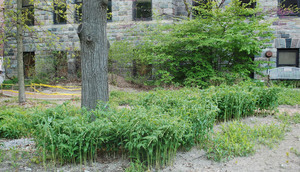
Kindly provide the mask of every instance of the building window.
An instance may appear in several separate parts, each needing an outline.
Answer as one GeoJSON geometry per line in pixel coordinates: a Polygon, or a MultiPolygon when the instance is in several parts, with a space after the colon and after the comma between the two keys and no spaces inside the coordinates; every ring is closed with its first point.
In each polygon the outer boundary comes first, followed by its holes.
{"type": "Polygon", "coordinates": [[[54,24],[66,24],[67,20],[66,11],[66,0],[54,0],[54,24]]]}
{"type": "Polygon", "coordinates": [[[75,21],[76,23],[80,23],[82,19],[82,4],[83,0],[76,0],[75,3],[75,21]]]}
{"type": "Polygon", "coordinates": [[[107,21],[111,22],[112,20],[112,0],[108,0],[107,14],[107,21]]]}
{"type": "Polygon", "coordinates": [[[35,52],[23,52],[23,56],[24,70],[24,77],[27,78],[34,76],[35,72],[35,52]]]}
{"type": "Polygon", "coordinates": [[[133,20],[139,21],[140,20],[152,20],[152,0],[136,0],[134,1],[133,2],[133,20]]]}
{"type": "Polygon", "coordinates": [[[299,49],[277,49],[277,67],[288,66],[295,67],[299,67],[299,49]]]}
{"type": "MultiPolygon", "coordinates": [[[[82,4],[83,0],[75,0],[75,21],[76,23],[80,23],[82,20],[82,4]]],[[[107,21],[112,21],[112,0],[108,0],[107,15],[107,21]]]]}
{"type": "Polygon", "coordinates": [[[67,77],[68,71],[67,52],[68,51],[56,51],[52,52],[53,54],[54,59],[53,60],[53,64],[55,77],[67,77]]]}
{"type": "Polygon", "coordinates": [[[279,4],[278,15],[281,16],[295,16],[300,15],[300,10],[299,12],[300,6],[300,0],[280,0],[279,4]]]}
{"type": "Polygon", "coordinates": [[[192,17],[195,18],[195,17],[200,15],[203,16],[203,13],[201,13],[202,8],[204,10],[211,10],[212,8],[211,4],[208,3],[208,0],[194,0],[196,1],[192,1],[192,7],[193,5],[192,12],[192,17]]]}
{"type": "Polygon", "coordinates": [[[23,17],[25,18],[25,22],[24,22],[27,26],[31,26],[34,25],[34,6],[32,2],[29,1],[31,0],[22,0],[22,7],[23,11],[22,9],[23,17]]]}
{"type": "Polygon", "coordinates": [[[254,0],[240,0],[241,2],[241,6],[247,8],[252,8],[252,9],[256,7],[256,2],[251,2],[254,0]]]}

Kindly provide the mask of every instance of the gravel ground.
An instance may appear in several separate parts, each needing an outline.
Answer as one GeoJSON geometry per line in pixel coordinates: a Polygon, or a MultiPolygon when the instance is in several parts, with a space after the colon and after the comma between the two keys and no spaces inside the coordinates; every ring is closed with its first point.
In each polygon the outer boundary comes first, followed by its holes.
{"type": "Polygon", "coordinates": [[[5,150],[17,149],[22,150],[27,150],[34,149],[35,145],[34,141],[32,140],[34,139],[28,138],[22,138],[24,139],[7,140],[0,140],[0,149],[5,150]]]}

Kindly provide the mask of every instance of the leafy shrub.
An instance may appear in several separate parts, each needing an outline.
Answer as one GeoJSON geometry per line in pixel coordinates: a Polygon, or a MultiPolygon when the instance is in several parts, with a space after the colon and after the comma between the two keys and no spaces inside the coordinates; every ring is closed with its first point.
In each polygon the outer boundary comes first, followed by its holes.
{"type": "Polygon", "coordinates": [[[225,120],[237,119],[251,115],[253,115],[256,108],[255,104],[256,100],[256,97],[250,92],[249,92],[247,87],[233,86],[232,87],[226,86],[223,86],[219,87],[212,87],[206,91],[210,94],[220,110],[217,117],[218,120],[225,120]]]}
{"type": "Polygon", "coordinates": [[[269,87],[271,88],[265,87],[254,87],[256,88],[251,87],[250,90],[250,92],[251,90],[256,97],[257,95],[256,107],[261,110],[273,110],[278,107],[278,102],[280,89],[276,87],[269,87]]]}
{"type": "Polygon", "coordinates": [[[274,80],[273,79],[272,84],[276,85],[280,87],[291,88],[300,88],[300,81],[298,80],[274,80]]]}
{"type": "Polygon", "coordinates": [[[4,85],[0,86],[5,89],[12,89],[12,86],[10,85],[14,85],[18,83],[18,78],[17,77],[13,77],[13,78],[8,80],[4,80],[2,84],[4,85]]]}
{"type": "Polygon", "coordinates": [[[248,78],[250,73],[264,69],[258,67],[258,61],[253,61],[251,57],[261,52],[261,49],[267,47],[269,42],[274,36],[270,27],[273,21],[265,21],[265,14],[257,3],[257,8],[252,9],[241,7],[240,0],[233,0],[224,8],[219,8],[218,2],[214,1],[208,1],[208,4],[193,7],[193,11],[198,11],[194,19],[188,20],[181,20],[177,23],[166,25],[164,22],[158,23],[154,26],[145,25],[144,29],[134,30],[134,33],[143,31],[146,35],[140,42],[142,43],[136,46],[137,54],[142,54],[141,58],[154,66],[156,70],[154,74],[161,85],[172,83],[178,83],[188,86],[196,86],[205,87],[209,86],[209,82],[217,78],[223,77],[225,73],[230,73],[227,77],[233,81],[238,78],[234,77],[239,75],[239,78],[248,78]]]}
{"type": "Polygon", "coordinates": [[[125,109],[118,111],[108,109],[104,110],[100,108],[93,112],[83,112],[84,115],[67,116],[56,112],[57,111],[62,112],[65,107],[61,106],[55,109],[51,109],[47,112],[43,114],[41,119],[37,126],[35,134],[35,138],[37,145],[47,153],[51,154],[53,159],[58,160],[62,163],[69,162],[81,162],[87,159],[93,160],[98,149],[99,150],[107,153],[112,152],[122,152],[129,155],[134,160],[146,161],[150,165],[155,164],[159,166],[167,164],[175,154],[179,146],[186,144],[186,140],[190,140],[191,127],[186,121],[181,120],[177,117],[173,117],[166,114],[159,113],[159,111],[149,111],[144,108],[136,108],[132,110],[125,109]],[[97,116],[96,120],[92,122],[90,120],[91,113],[97,116]]]}
{"type": "MultiPolygon", "coordinates": [[[[260,94],[264,89],[268,90],[273,88],[257,87],[254,85],[243,85],[212,87],[208,89],[187,88],[174,91],[166,90],[160,90],[153,92],[134,94],[133,98],[129,98],[127,93],[117,92],[112,92],[113,101],[115,101],[119,104],[131,104],[130,109],[114,109],[100,106],[94,111],[88,111],[70,106],[66,103],[55,108],[51,108],[44,111],[36,111],[31,116],[28,127],[33,133],[38,148],[43,151],[45,160],[46,154],[51,155],[51,158],[61,163],[74,162],[81,162],[94,159],[98,153],[117,153],[128,155],[135,162],[140,162],[149,166],[153,165],[160,166],[168,164],[172,159],[179,147],[188,149],[196,143],[202,146],[210,139],[209,137],[216,119],[223,120],[235,119],[251,115],[259,108],[258,103],[261,99],[266,100],[275,101],[275,98],[265,99],[265,96],[275,96],[276,91],[269,94],[260,94]],[[96,117],[94,121],[91,117],[96,117]]],[[[260,107],[267,108],[275,103],[261,105],[260,107]]]]}
{"type": "Polygon", "coordinates": [[[210,87],[206,92],[204,96],[208,97],[212,97],[212,99],[217,105],[220,110],[217,117],[218,120],[226,120],[237,119],[249,116],[254,114],[256,110],[274,110],[278,105],[277,101],[278,97],[279,89],[275,87],[268,88],[266,87],[258,87],[253,84],[247,83],[242,83],[238,85],[230,86],[222,85],[218,87],[210,87]]]}
{"type": "Polygon", "coordinates": [[[202,95],[202,91],[198,89],[183,89],[176,91],[170,91],[160,90],[155,92],[145,93],[141,98],[137,100],[137,104],[146,108],[150,110],[154,108],[160,109],[161,113],[165,113],[175,117],[179,117],[184,120],[188,121],[192,126],[193,138],[196,143],[200,143],[207,139],[208,134],[211,130],[214,124],[217,113],[219,109],[217,107],[211,99],[202,95]]]}
{"type": "MultiPolygon", "coordinates": [[[[16,108],[8,108],[0,111],[0,138],[7,138],[14,139],[19,138],[25,136],[29,136],[31,133],[31,128],[30,126],[31,122],[31,118],[28,112],[22,108],[14,107],[16,108]]],[[[1,110],[3,107],[0,108],[1,110]]]]}

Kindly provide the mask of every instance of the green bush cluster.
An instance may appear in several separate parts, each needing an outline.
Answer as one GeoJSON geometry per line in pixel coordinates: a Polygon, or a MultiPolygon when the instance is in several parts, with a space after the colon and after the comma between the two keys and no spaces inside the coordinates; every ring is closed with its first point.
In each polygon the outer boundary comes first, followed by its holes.
{"type": "Polygon", "coordinates": [[[112,52],[123,59],[131,51],[128,56],[142,61],[146,64],[150,64],[154,67],[153,74],[155,77],[155,84],[160,85],[178,84],[188,86],[198,86],[205,88],[212,84],[235,82],[249,78],[252,73],[257,72],[261,73],[266,68],[258,67],[260,63],[266,63],[259,61],[253,61],[252,57],[261,53],[261,49],[266,48],[274,36],[271,27],[273,20],[265,21],[266,15],[258,5],[253,9],[243,7],[240,0],[233,0],[223,9],[218,1],[210,0],[199,3],[201,5],[194,7],[191,11],[194,15],[193,19],[181,20],[172,24],[168,24],[159,21],[153,25],[146,24],[130,31],[133,36],[136,32],[145,33],[137,46],[134,41],[127,41],[117,42],[116,46],[112,46],[112,52]],[[122,50],[127,49],[126,53],[119,51],[118,46],[122,50]]]}
{"type": "Polygon", "coordinates": [[[62,163],[69,162],[81,162],[88,159],[93,160],[97,152],[128,154],[131,159],[145,161],[152,165],[154,164],[159,166],[167,164],[174,155],[179,146],[186,145],[191,140],[191,128],[188,122],[179,119],[179,117],[173,117],[167,114],[160,113],[159,110],[151,109],[151,111],[144,108],[136,108],[131,110],[125,109],[118,111],[110,109],[102,109],[100,108],[93,112],[79,111],[75,114],[83,113],[85,115],[68,115],[64,113],[56,113],[67,108],[63,105],[53,109],[47,110],[45,114],[38,115],[42,117],[37,127],[34,135],[37,145],[47,153],[51,155],[54,160],[58,160],[62,163]],[[91,114],[95,115],[97,118],[91,122],[91,114]]]}
{"type": "Polygon", "coordinates": [[[223,120],[236,119],[251,115],[257,110],[268,110],[276,107],[277,94],[278,90],[275,88],[258,87],[251,84],[241,84],[243,85],[213,87],[203,90],[196,88],[186,88],[178,90],[160,90],[144,93],[134,94],[135,98],[131,99],[121,98],[127,95],[115,92],[111,95],[117,102],[117,104],[129,104],[130,108],[117,109],[112,106],[103,107],[99,106],[95,111],[88,111],[71,106],[67,103],[56,107],[45,110],[38,109],[30,109],[33,114],[21,109],[12,108],[12,110],[1,110],[0,117],[0,136],[8,138],[17,138],[30,134],[34,136],[37,146],[44,154],[44,161],[50,156],[52,159],[61,163],[74,162],[81,162],[94,159],[98,153],[115,153],[127,155],[135,162],[141,162],[149,166],[151,165],[162,166],[168,164],[172,159],[179,148],[183,148],[187,149],[196,144],[204,146],[210,138],[211,132],[216,120],[223,120]]]}
{"type": "Polygon", "coordinates": [[[96,110],[92,112],[76,109],[72,111],[69,107],[65,105],[36,114],[35,120],[39,118],[35,134],[36,144],[47,153],[52,154],[52,158],[63,163],[68,162],[81,162],[88,159],[93,160],[97,152],[126,154],[133,160],[145,162],[149,165],[155,165],[160,166],[168,164],[171,159],[175,155],[178,148],[189,148],[196,143],[202,146],[206,143],[216,120],[224,120],[235,119],[251,115],[257,110],[261,108],[267,109],[274,108],[276,103],[272,102],[267,103],[261,103],[266,100],[271,101],[276,101],[276,98],[270,98],[270,96],[276,97],[276,88],[271,88],[257,87],[245,84],[231,87],[227,86],[216,87],[212,87],[208,89],[202,90],[196,88],[188,89],[187,88],[174,91],[162,90],[139,94],[136,100],[130,100],[131,108],[129,109],[124,108],[120,110],[100,107],[96,110]],[[91,116],[96,116],[95,120],[91,122],[91,116]]]}
{"type": "Polygon", "coordinates": [[[277,100],[278,102],[278,97],[279,89],[275,87],[268,88],[266,87],[258,87],[252,84],[243,84],[238,85],[230,86],[221,85],[220,87],[212,87],[208,89],[205,96],[207,97],[211,96],[213,100],[217,105],[220,110],[217,117],[218,120],[224,120],[237,119],[248,116],[253,115],[255,111],[262,110],[260,111],[267,110],[274,110],[278,105],[277,100]]]}
{"type": "Polygon", "coordinates": [[[218,108],[211,99],[206,97],[201,94],[202,91],[198,89],[184,89],[176,91],[171,91],[161,90],[153,92],[146,93],[140,96],[140,99],[137,100],[137,105],[142,106],[150,110],[154,109],[158,109],[162,113],[168,114],[171,116],[176,117],[176,116],[183,120],[188,121],[192,128],[192,133],[195,143],[202,143],[206,139],[214,124],[216,118],[215,118],[219,110],[218,108]]]}
{"type": "Polygon", "coordinates": [[[19,138],[25,136],[29,136],[31,132],[31,125],[30,127],[32,117],[30,115],[27,110],[25,110],[22,108],[17,107],[13,108],[8,108],[4,107],[0,107],[0,138],[8,138],[12,139],[19,138]]]}

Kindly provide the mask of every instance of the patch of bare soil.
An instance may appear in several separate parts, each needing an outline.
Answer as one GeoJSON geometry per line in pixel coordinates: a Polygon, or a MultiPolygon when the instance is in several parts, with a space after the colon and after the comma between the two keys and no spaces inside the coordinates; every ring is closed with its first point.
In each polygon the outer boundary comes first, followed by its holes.
{"type": "MultiPolygon", "coordinates": [[[[299,172],[300,170],[300,159],[299,155],[296,155],[292,150],[300,151],[300,124],[292,124],[290,131],[286,133],[285,139],[272,149],[263,146],[259,147],[254,155],[247,157],[237,157],[229,161],[224,163],[220,163],[212,161],[207,159],[205,155],[205,151],[194,148],[187,152],[178,152],[175,159],[174,164],[162,170],[164,172],[170,171],[179,172],[197,172],[201,171],[210,172],[230,172],[234,171],[239,172],[252,172],[263,171],[276,172],[274,171],[299,172]]],[[[265,117],[253,117],[247,118],[242,121],[249,125],[261,125],[265,124],[278,123],[278,121],[272,116],[265,117]]],[[[284,112],[290,115],[293,115],[293,113],[300,113],[300,108],[292,108],[280,107],[279,112],[284,112]]]]}
{"type": "MultiPolygon", "coordinates": [[[[34,99],[49,100],[58,100],[60,105],[60,103],[66,101],[64,100],[80,99],[81,97],[81,91],[79,90],[71,91],[57,88],[43,87],[38,87],[37,90],[39,90],[41,93],[34,92],[30,89],[26,90],[26,98],[34,99]]],[[[109,78],[109,91],[115,91],[134,92],[147,91],[153,88],[154,87],[140,85],[131,83],[126,81],[123,77],[116,75],[111,75],[110,73],[109,78]]],[[[4,99],[4,97],[16,97],[19,95],[18,94],[17,90],[11,91],[13,90],[0,90],[0,99],[4,99]]],[[[81,83],[77,81],[78,82],[64,82],[56,86],[81,86],[81,83]]]]}

